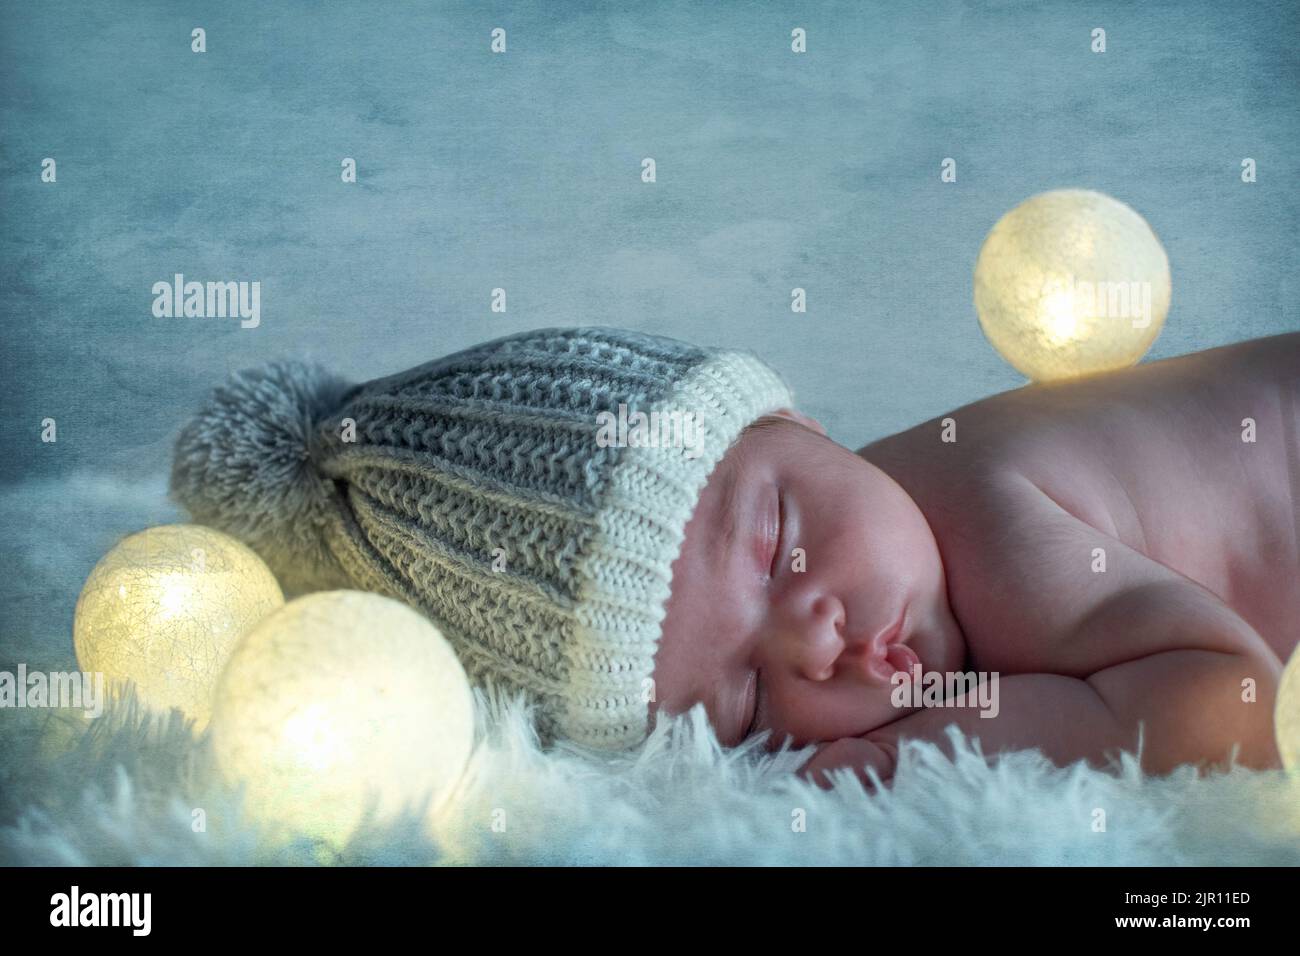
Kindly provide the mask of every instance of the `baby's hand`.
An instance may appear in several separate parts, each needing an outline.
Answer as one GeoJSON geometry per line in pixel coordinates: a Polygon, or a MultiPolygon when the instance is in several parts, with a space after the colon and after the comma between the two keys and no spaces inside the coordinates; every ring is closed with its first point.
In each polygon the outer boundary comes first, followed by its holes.
{"type": "Polygon", "coordinates": [[[884,785],[892,779],[897,762],[897,746],[891,743],[878,743],[863,738],[851,737],[839,739],[823,745],[817,749],[812,759],[798,770],[798,776],[811,780],[821,789],[831,789],[833,785],[829,780],[826,771],[836,768],[846,767],[853,770],[866,788],[870,791],[875,789],[876,784],[868,775],[868,769],[874,770],[884,785]]]}

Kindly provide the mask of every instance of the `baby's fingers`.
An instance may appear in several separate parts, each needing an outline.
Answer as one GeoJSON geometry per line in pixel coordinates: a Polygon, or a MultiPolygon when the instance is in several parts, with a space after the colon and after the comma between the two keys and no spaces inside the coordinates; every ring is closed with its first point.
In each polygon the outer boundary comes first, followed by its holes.
{"type": "Polygon", "coordinates": [[[822,789],[833,788],[828,771],[843,768],[852,769],[866,788],[871,791],[877,785],[867,770],[874,770],[883,784],[892,778],[897,760],[897,749],[891,744],[881,744],[861,738],[842,738],[819,747],[812,758],[797,771],[798,775],[813,782],[822,789]]]}

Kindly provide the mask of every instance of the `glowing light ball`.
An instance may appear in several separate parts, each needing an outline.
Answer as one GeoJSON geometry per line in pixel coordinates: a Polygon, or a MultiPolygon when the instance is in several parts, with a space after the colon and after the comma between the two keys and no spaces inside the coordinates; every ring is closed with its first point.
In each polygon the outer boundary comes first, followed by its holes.
{"type": "Polygon", "coordinates": [[[199,525],[181,524],[153,527],[128,536],[107,553],[92,570],[79,597],[74,616],[74,644],[77,661],[83,672],[103,672],[106,684],[120,689],[126,681],[134,682],[138,699],[151,709],[179,708],[201,732],[208,723],[213,689],[236,643],[264,618],[285,603],[275,576],[254,551],[228,535],[199,525]]]}
{"type": "Polygon", "coordinates": [[[1300,646],[1292,654],[1281,678],[1275,704],[1275,737],[1278,750],[1284,766],[1293,773],[1300,773],[1300,646]]]}
{"type": "Polygon", "coordinates": [[[1130,207],[1106,195],[1088,190],[1056,190],[1033,196],[1005,214],[991,229],[980,251],[974,274],[974,301],[983,332],[995,349],[1018,371],[1036,381],[1065,379],[1128,367],[1140,360],[1157,336],[1169,310],[1171,291],[1169,263],[1162,245],[1146,221],[1130,207]]]}
{"type": "Polygon", "coordinates": [[[473,698],[465,672],[448,641],[427,618],[398,601],[374,594],[344,590],[315,593],[293,600],[254,629],[236,649],[217,687],[211,737],[217,763],[227,782],[244,784],[247,810],[275,834],[306,834],[341,848],[355,832],[369,808],[380,825],[405,810],[430,814],[442,805],[465,768],[473,745],[474,719],[473,698]]]}

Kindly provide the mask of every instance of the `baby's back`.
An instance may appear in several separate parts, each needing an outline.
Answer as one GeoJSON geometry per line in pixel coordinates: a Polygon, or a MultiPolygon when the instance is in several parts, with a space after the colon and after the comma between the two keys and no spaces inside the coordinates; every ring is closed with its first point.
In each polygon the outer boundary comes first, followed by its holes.
{"type": "Polygon", "coordinates": [[[1082,594],[1097,587],[1083,576],[1132,571],[1140,555],[1197,582],[1238,613],[1284,662],[1300,636],[1300,515],[1300,332],[1215,349],[1070,383],[1032,385],[991,397],[867,446],[858,453],[887,472],[912,495],[930,522],[943,555],[953,609],[965,629],[972,657],[986,664],[1084,670],[1115,663],[1135,651],[1122,639],[1093,643],[1087,660],[1076,647],[1054,648],[1038,639],[1053,606],[1068,607],[1069,595],[1056,595],[1064,582],[1082,594]],[[1100,533],[1090,538],[1075,536],[1061,523],[1073,518],[1100,533]],[[1114,552],[1110,570],[1105,565],[1108,541],[1114,552]],[[1038,607],[1042,621],[1020,611],[1038,607]]]}

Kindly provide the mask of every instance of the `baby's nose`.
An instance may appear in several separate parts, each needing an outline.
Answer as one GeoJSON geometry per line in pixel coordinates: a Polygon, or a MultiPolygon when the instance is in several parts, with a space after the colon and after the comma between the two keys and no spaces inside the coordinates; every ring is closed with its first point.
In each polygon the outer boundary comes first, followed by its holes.
{"type": "Polygon", "coordinates": [[[835,674],[837,660],[846,647],[843,633],[846,617],[842,603],[832,595],[820,595],[808,604],[806,614],[792,630],[797,640],[796,652],[799,656],[801,668],[806,678],[815,681],[825,681],[835,674]]]}

